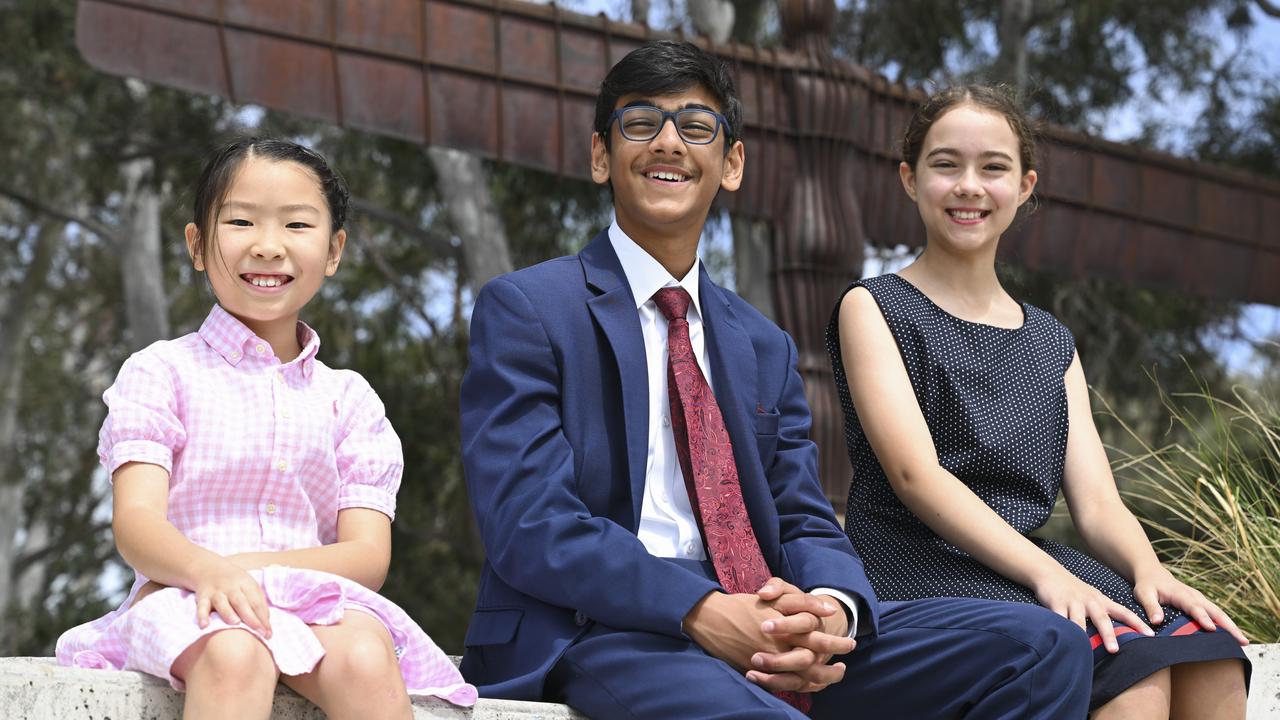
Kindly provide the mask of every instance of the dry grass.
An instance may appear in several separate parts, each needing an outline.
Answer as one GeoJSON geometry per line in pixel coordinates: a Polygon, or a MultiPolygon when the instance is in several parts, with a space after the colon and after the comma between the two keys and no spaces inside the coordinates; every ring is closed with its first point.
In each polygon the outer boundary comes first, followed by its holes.
{"type": "Polygon", "coordinates": [[[1136,453],[1112,448],[1114,471],[1128,498],[1145,511],[1139,515],[1155,539],[1155,546],[1176,577],[1201,590],[1227,612],[1253,642],[1280,642],[1280,410],[1274,397],[1236,387],[1229,399],[1212,396],[1202,385],[1200,392],[1170,395],[1161,392],[1161,398],[1170,415],[1171,427],[1182,431],[1169,434],[1185,438],[1156,448],[1138,435],[1106,405],[1107,413],[1120,424],[1140,449],[1136,453]]]}

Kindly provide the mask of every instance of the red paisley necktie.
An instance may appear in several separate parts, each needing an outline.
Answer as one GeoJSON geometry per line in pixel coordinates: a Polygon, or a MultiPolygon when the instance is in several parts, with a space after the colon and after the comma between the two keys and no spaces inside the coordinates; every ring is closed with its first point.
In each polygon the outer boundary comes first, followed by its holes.
{"type": "MultiPolygon", "coordinates": [[[[671,411],[671,421],[679,461],[694,512],[721,585],[730,593],[756,593],[771,576],[747,514],[729,436],[716,400],[696,361],[691,344],[686,313],[692,297],[683,288],[669,287],[658,290],[653,297],[656,305],[668,321],[668,392],[671,411]]],[[[779,691],[778,696],[802,712],[807,713],[812,703],[809,694],[779,691]]]]}

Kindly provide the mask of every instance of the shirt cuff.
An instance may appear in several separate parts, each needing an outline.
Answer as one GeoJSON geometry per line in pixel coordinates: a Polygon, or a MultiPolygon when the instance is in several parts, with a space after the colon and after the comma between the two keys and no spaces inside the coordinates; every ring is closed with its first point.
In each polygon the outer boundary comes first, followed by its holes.
{"type": "Polygon", "coordinates": [[[138,462],[156,465],[161,467],[167,472],[172,473],[173,453],[169,447],[159,442],[151,440],[125,440],[117,443],[109,450],[109,454],[101,458],[108,467],[109,478],[119,467],[128,462],[138,462]]]}
{"type": "Polygon", "coordinates": [[[833,598],[840,602],[844,609],[848,620],[848,630],[847,637],[854,638],[858,627],[858,606],[856,601],[851,596],[844,592],[836,589],[831,588],[819,587],[810,591],[810,594],[815,595],[828,596],[833,598]]]}
{"type": "Polygon", "coordinates": [[[396,504],[395,495],[382,488],[356,483],[348,483],[340,491],[337,504],[339,510],[354,507],[362,507],[379,511],[387,515],[390,519],[394,520],[396,504]]]}

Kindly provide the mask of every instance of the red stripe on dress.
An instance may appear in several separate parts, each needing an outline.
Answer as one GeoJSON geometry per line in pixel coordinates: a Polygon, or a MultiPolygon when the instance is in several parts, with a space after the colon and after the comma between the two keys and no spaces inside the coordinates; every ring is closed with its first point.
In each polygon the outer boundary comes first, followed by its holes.
{"type": "Polygon", "coordinates": [[[1178,636],[1191,634],[1202,629],[1194,620],[1188,618],[1187,624],[1177,629],[1170,634],[1170,636],[1178,636]]]}
{"type": "MultiPolygon", "coordinates": [[[[1116,636],[1137,632],[1136,630],[1125,625],[1116,623],[1118,624],[1114,624],[1114,631],[1116,636]]],[[[1102,644],[1102,637],[1095,631],[1090,637],[1091,649],[1095,649],[1102,644]]]]}

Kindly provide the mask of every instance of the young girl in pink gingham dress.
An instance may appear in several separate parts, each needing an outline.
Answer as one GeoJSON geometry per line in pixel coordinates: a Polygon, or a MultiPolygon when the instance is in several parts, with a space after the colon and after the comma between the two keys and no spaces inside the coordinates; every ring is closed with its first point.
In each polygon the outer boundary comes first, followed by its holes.
{"type": "Polygon", "coordinates": [[[56,656],[65,665],[145,671],[184,690],[187,717],[268,717],[277,678],[317,704],[332,718],[410,718],[409,695],[433,695],[468,706],[478,697],[449,659],[401,609],[375,592],[386,576],[390,553],[390,527],[403,466],[401,445],[376,394],[356,372],[330,369],[315,357],[321,340],[297,315],[338,265],[345,242],[346,186],[318,154],[294,143],[249,138],[226,145],[210,159],[196,188],[195,221],[186,227],[187,242],[196,270],[206,272],[218,301],[196,333],[154,344],[130,357],[104,398],[110,410],[100,433],[99,456],[112,476],[116,546],[137,575],[128,597],[119,610],[63,633],[56,656]]]}

